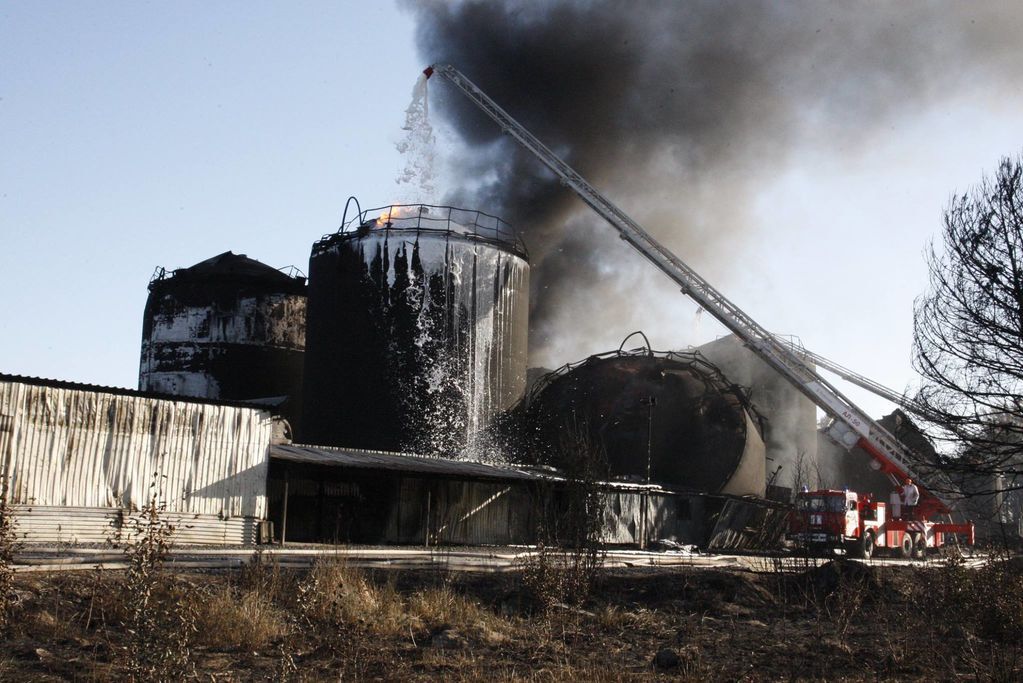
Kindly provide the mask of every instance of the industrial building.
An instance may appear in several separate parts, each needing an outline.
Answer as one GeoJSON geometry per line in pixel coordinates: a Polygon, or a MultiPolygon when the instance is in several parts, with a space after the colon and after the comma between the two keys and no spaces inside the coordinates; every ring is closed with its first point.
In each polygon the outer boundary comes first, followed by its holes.
{"type": "MultiPolygon", "coordinates": [[[[563,513],[565,478],[556,471],[370,451],[281,444],[271,446],[268,496],[271,521],[284,539],[299,542],[428,545],[517,545],[537,543],[539,528],[551,524],[563,513]]],[[[775,539],[788,509],[781,505],[747,498],[613,480],[594,482],[603,503],[601,542],[610,546],[646,547],[665,540],[719,550],[766,547],[775,539]]]]}
{"type": "Polygon", "coordinates": [[[415,204],[366,211],[312,245],[308,279],[229,252],[174,271],[160,269],[150,283],[143,325],[138,391],[0,375],[0,449],[20,532],[26,542],[99,543],[110,539],[156,493],[175,527],[175,543],[187,544],[277,542],[417,544],[531,544],[541,527],[562,515],[568,484],[579,474],[565,440],[583,439],[587,472],[603,503],[601,540],[608,545],[647,547],[662,540],[711,548],[761,547],[774,542],[786,509],[765,499],[773,461],[794,442],[777,416],[766,414],[728,372],[699,352],[618,351],[591,357],[547,374],[526,394],[529,272],[528,253],[504,221],[480,212],[415,204]]]}

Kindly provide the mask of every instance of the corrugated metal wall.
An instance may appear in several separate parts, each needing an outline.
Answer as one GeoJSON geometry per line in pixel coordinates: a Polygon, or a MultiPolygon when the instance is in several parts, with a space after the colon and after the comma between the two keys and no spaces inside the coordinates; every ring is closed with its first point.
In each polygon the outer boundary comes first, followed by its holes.
{"type": "MultiPolygon", "coordinates": [[[[123,510],[107,508],[40,506],[14,506],[15,532],[18,542],[56,544],[81,544],[124,541],[132,528],[123,510]]],[[[258,542],[258,520],[251,517],[237,517],[226,520],[214,515],[166,513],[160,517],[174,527],[172,542],[176,544],[199,545],[247,543],[252,544],[258,542]]]]}
{"type": "MultiPolygon", "coordinates": [[[[266,517],[266,479],[272,420],[268,412],[251,408],[167,400],[5,380],[0,382],[0,462],[10,481],[10,502],[37,516],[44,514],[44,508],[60,508],[81,516],[80,508],[134,509],[146,504],[154,481],[158,481],[168,512],[222,520],[266,517]]],[[[37,526],[36,521],[22,523],[37,526]]]]}
{"type": "Polygon", "coordinates": [[[667,540],[689,544],[701,544],[704,532],[704,496],[698,494],[688,495],[665,493],[652,493],[646,496],[637,491],[609,491],[602,494],[605,502],[601,542],[612,545],[641,545],[641,541],[667,540]],[[643,505],[646,505],[646,539],[641,539],[643,505]]]}
{"type": "Polygon", "coordinates": [[[435,543],[462,545],[498,545],[535,543],[537,521],[535,515],[536,502],[532,498],[529,488],[521,482],[446,481],[434,487],[431,508],[431,534],[435,543]]]}
{"type": "Polygon", "coordinates": [[[785,530],[788,514],[788,506],[761,500],[732,498],[721,500],[721,511],[709,511],[707,524],[714,523],[709,533],[707,547],[711,550],[755,550],[776,548],[780,546],[780,539],[785,530]]]}

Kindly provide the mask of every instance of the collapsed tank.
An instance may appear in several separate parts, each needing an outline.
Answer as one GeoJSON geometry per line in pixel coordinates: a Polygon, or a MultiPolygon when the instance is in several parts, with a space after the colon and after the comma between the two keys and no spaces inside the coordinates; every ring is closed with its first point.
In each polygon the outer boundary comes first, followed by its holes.
{"type": "Polygon", "coordinates": [[[298,416],[297,405],[301,398],[302,365],[305,340],[306,283],[302,274],[286,273],[241,254],[228,251],[187,268],[168,271],[160,267],[149,285],[149,294],[144,314],[139,381],[139,390],[168,394],[226,400],[287,399],[280,411],[293,425],[298,416]]]}
{"type": "Polygon", "coordinates": [[[658,484],[667,488],[712,493],[764,496],[765,484],[765,448],[759,421],[743,390],[730,382],[700,354],[680,352],[660,353],[645,350],[627,352],[619,351],[594,356],[551,373],[536,384],[517,411],[516,429],[527,436],[525,451],[536,463],[571,471],[578,466],[565,461],[583,444],[592,457],[606,458],[605,467],[611,479],[658,484]]]}
{"type": "Polygon", "coordinates": [[[529,269],[527,253],[506,222],[478,211],[413,204],[359,212],[357,219],[314,244],[311,252],[305,381],[304,440],[317,444],[452,455],[465,450],[496,414],[520,400],[526,384],[529,269]]]}

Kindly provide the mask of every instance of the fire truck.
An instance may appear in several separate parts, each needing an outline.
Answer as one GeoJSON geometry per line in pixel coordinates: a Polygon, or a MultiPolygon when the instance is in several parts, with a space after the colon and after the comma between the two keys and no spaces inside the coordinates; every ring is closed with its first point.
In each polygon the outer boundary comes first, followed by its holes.
{"type": "Polygon", "coordinates": [[[877,551],[890,551],[903,558],[922,558],[930,550],[938,549],[955,538],[973,546],[974,528],[972,523],[932,522],[919,518],[915,508],[907,508],[901,504],[899,493],[893,493],[889,504],[875,500],[871,494],[860,494],[847,490],[826,489],[800,492],[796,497],[795,508],[790,514],[787,538],[802,547],[817,550],[844,549],[851,556],[868,559],[877,551]]]}

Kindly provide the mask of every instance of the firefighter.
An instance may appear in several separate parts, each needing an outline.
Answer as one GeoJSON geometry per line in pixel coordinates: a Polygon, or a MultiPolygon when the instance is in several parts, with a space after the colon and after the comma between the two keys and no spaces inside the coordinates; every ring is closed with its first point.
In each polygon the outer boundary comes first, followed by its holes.
{"type": "Polygon", "coordinates": [[[903,505],[902,517],[905,519],[915,519],[915,509],[919,500],[919,490],[911,478],[907,478],[905,485],[901,488],[902,507],[903,505]]]}

